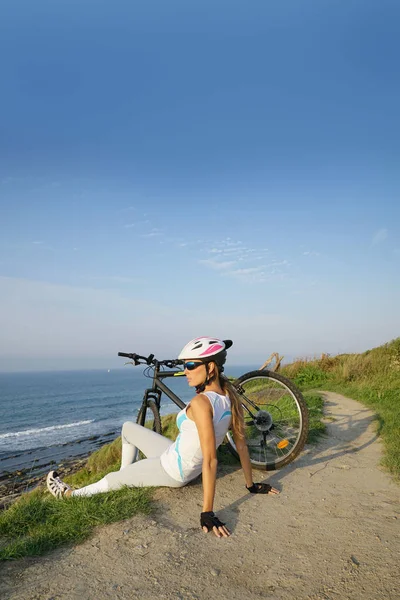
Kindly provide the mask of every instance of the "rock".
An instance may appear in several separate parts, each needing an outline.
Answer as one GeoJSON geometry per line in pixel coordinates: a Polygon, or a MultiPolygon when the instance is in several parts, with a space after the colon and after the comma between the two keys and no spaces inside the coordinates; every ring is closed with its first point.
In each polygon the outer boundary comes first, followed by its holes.
{"type": "Polygon", "coordinates": [[[361,565],[360,564],[356,557],[354,555],[350,555],[352,556],[350,557],[353,564],[357,566],[357,567],[361,565]]]}
{"type": "Polygon", "coordinates": [[[214,577],[219,576],[220,572],[220,570],[215,568],[212,568],[210,571],[211,575],[216,576],[214,577]]]}

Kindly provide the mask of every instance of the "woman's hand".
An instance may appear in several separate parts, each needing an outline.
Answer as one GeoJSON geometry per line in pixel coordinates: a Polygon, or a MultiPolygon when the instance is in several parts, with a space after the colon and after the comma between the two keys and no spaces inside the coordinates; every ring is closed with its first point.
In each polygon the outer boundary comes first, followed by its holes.
{"type": "Polygon", "coordinates": [[[202,512],[200,518],[200,523],[204,532],[208,533],[211,529],[217,537],[230,537],[230,532],[225,526],[225,524],[220,521],[213,511],[209,511],[207,512],[202,512]]]}
{"type": "Polygon", "coordinates": [[[251,493],[260,494],[279,494],[280,492],[269,484],[263,483],[254,483],[250,486],[246,486],[247,490],[251,493]]]}

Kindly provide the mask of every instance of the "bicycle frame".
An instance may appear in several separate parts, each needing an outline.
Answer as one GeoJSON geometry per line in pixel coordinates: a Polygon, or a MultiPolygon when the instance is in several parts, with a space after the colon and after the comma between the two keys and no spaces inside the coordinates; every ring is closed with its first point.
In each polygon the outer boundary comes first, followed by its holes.
{"type": "MultiPolygon", "coordinates": [[[[292,382],[282,375],[265,370],[261,371],[257,370],[246,373],[231,382],[241,397],[241,401],[245,418],[245,427],[254,426],[258,431],[249,430],[249,439],[257,441],[254,448],[264,449],[264,460],[251,458],[251,462],[255,468],[274,470],[288,464],[297,457],[303,448],[307,438],[308,428],[308,416],[307,407],[301,393],[292,382]],[[265,450],[268,446],[267,437],[275,428],[274,417],[269,409],[274,403],[274,399],[266,399],[265,406],[258,406],[257,393],[255,398],[251,397],[251,386],[248,393],[245,384],[254,380],[268,381],[268,385],[272,382],[280,393],[289,394],[289,400],[294,403],[295,414],[299,417],[299,426],[295,432],[289,431],[289,436],[283,437],[277,433],[270,439],[273,444],[275,438],[282,440],[275,446],[283,452],[279,453],[271,447],[275,454],[268,458],[265,450]],[[289,451],[285,454],[283,450],[289,446],[289,451]],[[290,440],[296,434],[296,441],[290,440]]],[[[182,411],[187,405],[162,381],[168,378],[180,376],[185,376],[185,372],[179,369],[185,363],[179,359],[157,361],[152,353],[147,357],[132,353],[118,352],[118,356],[130,359],[135,366],[142,365],[152,368],[152,375],[147,368],[143,374],[152,380],[152,386],[145,389],[141,406],[137,416],[137,423],[148,426],[152,424],[152,430],[161,433],[162,425],[160,417],[161,397],[163,392],[182,411]],[[150,420],[146,420],[146,412],[150,410],[150,420]]],[[[239,457],[232,434],[227,432],[228,447],[236,457],[239,457]]],[[[287,419],[282,421],[284,428],[289,426],[287,419]]],[[[283,417],[278,414],[277,420],[278,426],[283,417]]]]}
{"type": "MultiPolygon", "coordinates": [[[[156,365],[154,370],[153,383],[152,387],[145,389],[142,404],[147,405],[147,401],[150,399],[155,401],[158,411],[160,411],[161,401],[161,394],[164,393],[181,409],[185,409],[186,405],[168,386],[161,381],[163,379],[180,376],[184,376],[183,371],[159,371],[158,365],[156,365]]],[[[249,406],[244,402],[242,402],[243,408],[254,420],[255,416],[251,411],[249,406]]],[[[258,412],[258,407],[248,398],[244,396],[244,397],[249,405],[258,412]]],[[[239,391],[243,392],[239,387],[239,391]]]]}
{"type": "Polygon", "coordinates": [[[142,404],[147,405],[147,401],[150,399],[154,400],[157,406],[158,410],[160,410],[161,400],[161,394],[164,393],[181,409],[185,409],[186,405],[167,385],[162,382],[162,379],[181,376],[184,376],[183,371],[160,371],[158,365],[156,365],[154,370],[153,383],[152,387],[145,389],[142,404]]]}

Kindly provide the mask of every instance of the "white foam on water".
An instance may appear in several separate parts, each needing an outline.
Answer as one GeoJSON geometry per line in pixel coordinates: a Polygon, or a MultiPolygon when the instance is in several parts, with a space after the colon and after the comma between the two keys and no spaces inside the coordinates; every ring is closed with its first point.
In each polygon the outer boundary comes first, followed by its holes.
{"type": "Polygon", "coordinates": [[[16,438],[24,436],[29,436],[34,435],[40,433],[47,432],[64,429],[86,425],[94,422],[94,420],[86,420],[82,421],[60,425],[53,426],[37,429],[30,429],[16,432],[12,432],[3,434],[0,434],[0,439],[11,438],[16,438]]]}

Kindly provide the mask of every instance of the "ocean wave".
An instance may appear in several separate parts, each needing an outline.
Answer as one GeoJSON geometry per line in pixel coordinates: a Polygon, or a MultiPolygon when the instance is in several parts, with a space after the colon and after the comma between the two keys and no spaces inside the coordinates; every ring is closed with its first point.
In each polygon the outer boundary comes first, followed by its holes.
{"type": "Polygon", "coordinates": [[[12,438],[32,435],[40,433],[47,432],[75,427],[86,425],[90,424],[94,422],[94,420],[86,420],[82,421],[60,425],[45,427],[45,428],[22,430],[24,431],[13,432],[2,434],[0,434],[0,439],[8,438],[12,438]]]}

